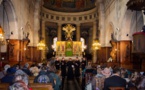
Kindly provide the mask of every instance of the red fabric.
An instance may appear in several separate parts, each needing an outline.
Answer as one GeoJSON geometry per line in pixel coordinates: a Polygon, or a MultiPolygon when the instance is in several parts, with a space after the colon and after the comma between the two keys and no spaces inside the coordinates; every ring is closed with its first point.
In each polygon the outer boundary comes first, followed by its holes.
{"type": "Polygon", "coordinates": [[[29,88],[29,90],[34,90],[31,88],[29,88]]]}
{"type": "Polygon", "coordinates": [[[141,34],[145,36],[145,33],[143,32],[137,32],[133,34],[133,36],[136,35],[141,34]]]}

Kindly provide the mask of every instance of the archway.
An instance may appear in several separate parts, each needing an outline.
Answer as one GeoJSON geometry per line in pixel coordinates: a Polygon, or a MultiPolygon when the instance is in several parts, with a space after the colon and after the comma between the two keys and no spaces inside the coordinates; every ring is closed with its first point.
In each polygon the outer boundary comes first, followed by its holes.
{"type": "Polygon", "coordinates": [[[110,22],[107,28],[106,35],[106,46],[111,46],[110,41],[112,38],[111,36],[113,35],[114,37],[116,33],[114,33],[114,26],[112,22],[110,22]]]}
{"type": "MultiPolygon", "coordinates": [[[[4,34],[5,40],[7,39],[11,39],[9,38],[14,39],[18,39],[18,35],[17,22],[14,8],[12,2],[9,0],[3,0],[0,5],[0,12],[3,12],[1,13],[0,14],[0,23],[5,33],[4,34]]],[[[6,44],[1,47],[2,51],[2,52],[6,52],[6,44]]]]}

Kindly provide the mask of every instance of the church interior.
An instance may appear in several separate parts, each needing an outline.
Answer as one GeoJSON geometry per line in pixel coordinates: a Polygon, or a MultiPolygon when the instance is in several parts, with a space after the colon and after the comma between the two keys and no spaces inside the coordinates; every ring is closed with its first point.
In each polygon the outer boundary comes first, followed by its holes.
{"type": "MultiPolygon", "coordinates": [[[[145,8],[145,0],[0,0],[0,71],[3,71],[4,67],[7,65],[13,66],[18,65],[20,68],[29,64],[29,66],[36,64],[53,63],[53,59],[54,59],[56,66],[50,68],[56,68],[59,63],[57,75],[60,69],[64,64],[63,59],[68,62],[66,67],[68,71],[77,72],[74,67],[80,68],[79,72],[83,72],[82,66],[83,66],[82,58],[86,58],[86,67],[91,63],[92,67],[96,67],[96,68],[100,66],[105,67],[119,67],[127,69],[132,71],[145,72],[145,8]],[[73,61],[73,63],[77,63],[73,66],[69,61],[73,61]],[[74,68],[72,70],[69,66],[74,68]],[[77,60],[80,60],[79,64],[77,60]],[[80,65],[80,67],[76,66],[80,65]]],[[[104,88],[94,89],[85,89],[82,85],[83,81],[82,77],[79,81],[77,76],[75,81],[69,83],[68,88],[67,85],[65,76],[62,75],[62,80],[61,89],[53,86],[53,82],[47,86],[43,86],[39,85],[42,88],[38,89],[23,89],[26,90],[68,90],[69,87],[71,90],[75,90],[77,86],[77,89],[78,90],[119,90],[117,89],[108,89],[104,88]],[[76,86],[71,86],[72,83],[76,85],[76,86]],[[49,89],[40,89],[46,87],[49,89]],[[74,83],[78,81],[78,84],[74,83]],[[81,87],[78,88],[79,84],[81,87]]],[[[6,89],[2,89],[2,83],[0,83],[0,90],[8,90],[6,89]]],[[[30,84],[29,87],[34,87],[38,85],[37,84],[34,85],[30,84]]],[[[127,89],[130,90],[145,90],[145,89],[127,89]]],[[[12,90],[24,90],[22,89],[9,89],[12,90]]],[[[84,82],[89,81],[87,78],[84,82]]],[[[67,78],[72,73],[70,72],[67,78]]],[[[0,74],[0,81],[2,79],[0,74]]],[[[65,71],[61,71],[62,74],[65,71]]],[[[90,74],[87,74],[85,78],[90,74]]],[[[87,84],[85,82],[84,86],[87,84]]],[[[82,73],[79,75],[83,75],[82,73]]],[[[34,83],[35,81],[33,77],[34,83]]]]}

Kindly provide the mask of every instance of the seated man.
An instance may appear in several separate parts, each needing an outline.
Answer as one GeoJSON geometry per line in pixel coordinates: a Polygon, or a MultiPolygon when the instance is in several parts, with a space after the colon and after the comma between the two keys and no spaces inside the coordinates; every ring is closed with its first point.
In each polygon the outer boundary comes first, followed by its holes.
{"type": "Polygon", "coordinates": [[[113,71],[113,75],[112,76],[105,79],[104,86],[104,90],[109,90],[109,87],[126,87],[126,80],[120,77],[120,73],[121,75],[120,70],[121,69],[115,68],[113,71]]]}

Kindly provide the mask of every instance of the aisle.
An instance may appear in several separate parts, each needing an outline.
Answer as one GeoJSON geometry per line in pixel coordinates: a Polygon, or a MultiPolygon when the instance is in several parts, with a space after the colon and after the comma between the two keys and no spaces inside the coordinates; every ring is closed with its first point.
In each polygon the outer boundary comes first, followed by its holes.
{"type": "Polygon", "coordinates": [[[64,82],[64,86],[63,90],[81,90],[80,84],[79,84],[75,78],[71,80],[67,80],[67,78],[65,78],[64,82]]]}

